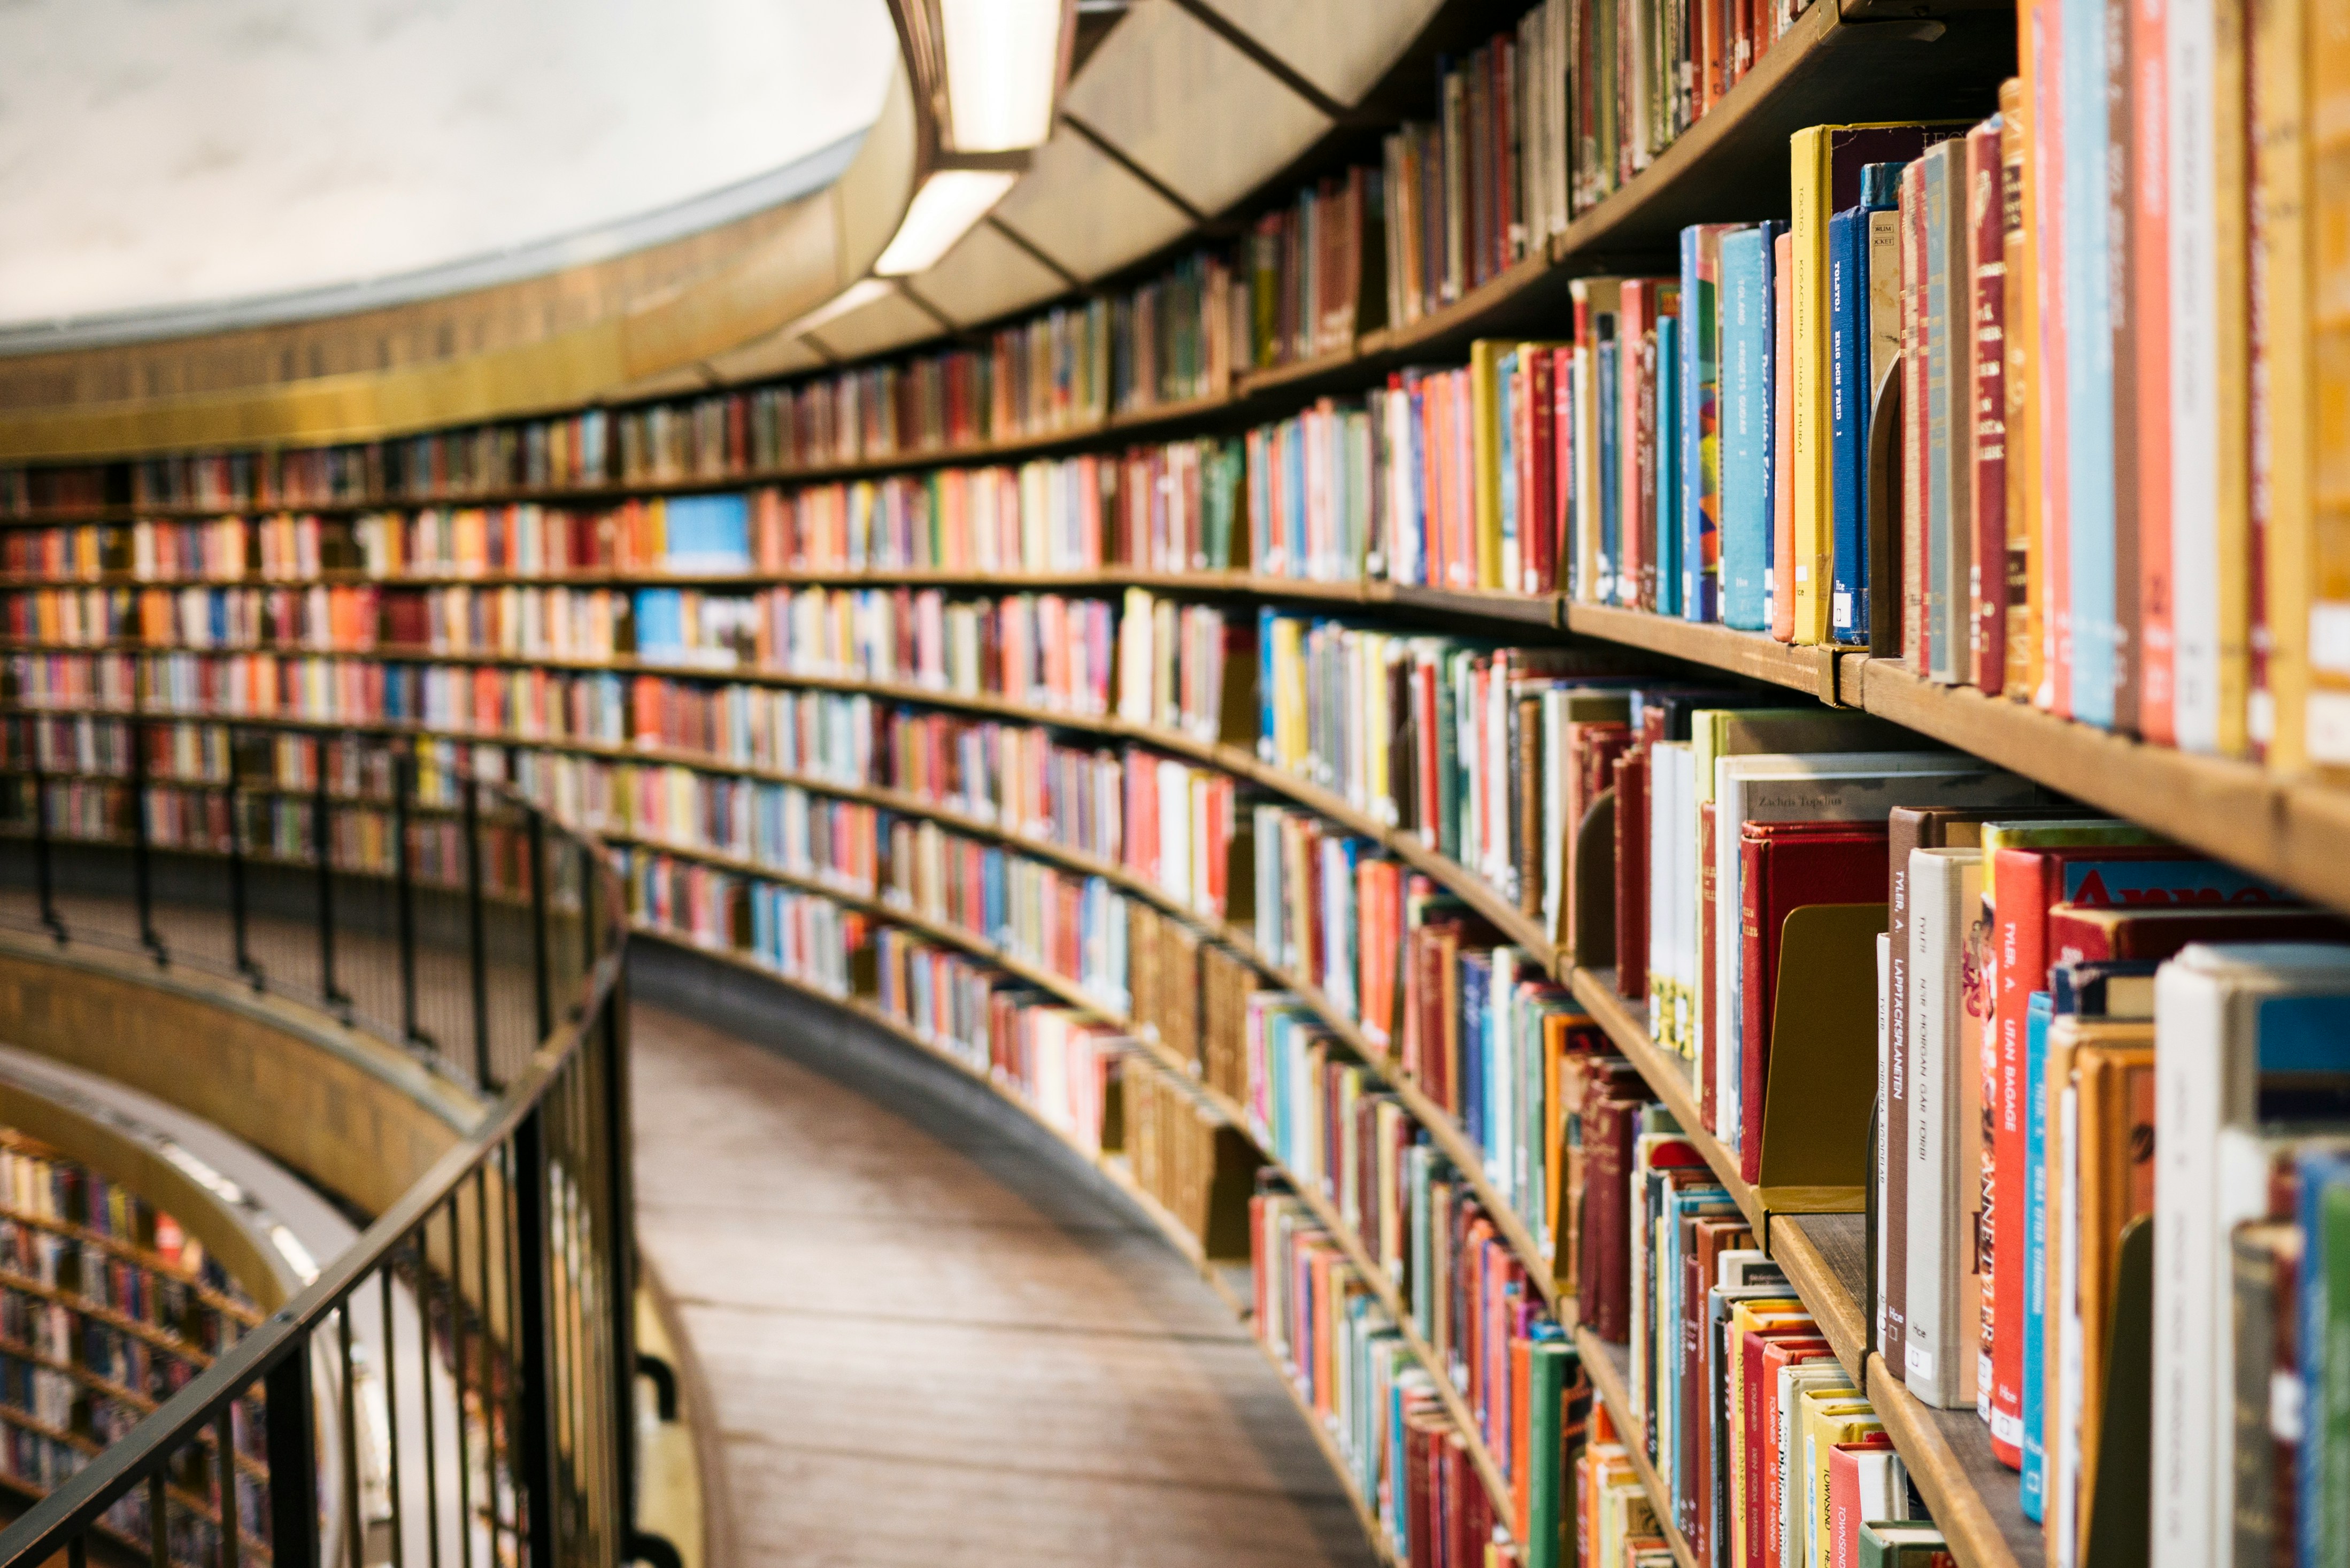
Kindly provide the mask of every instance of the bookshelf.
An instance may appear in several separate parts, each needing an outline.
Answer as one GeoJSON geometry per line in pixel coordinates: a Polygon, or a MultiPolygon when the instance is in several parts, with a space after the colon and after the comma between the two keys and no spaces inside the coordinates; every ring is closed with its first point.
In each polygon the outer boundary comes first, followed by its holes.
{"type": "MultiPolygon", "coordinates": [[[[1788,134],[1821,121],[1982,114],[2012,58],[2012,13],[1998,5],[1878,6],[1814,3],[1715,107],[1645,170],[1541,246],[1452,303],[1407,323],[1355,333],[1341,348],[1237,374],[1222,390],[1000,440],[681,478],[368,496],[284,507],[156,506],[65,509],[0,518],[6,528],[289,510],[330,515],[448,505],[575,505],[870,477],[1115,449],[1142,437],[1229,431],[1292,412],[1323,394],[1359,392],[1404,365],[1459,358],[1473,338],[1555,329],[1577,277],[1663,264],[1682,224],[1783,214],[1788,134]]],[[[908,568],[362,575],[243,580],[236,586],[521,587],[924,587],[1108,595],[1124,588],[1369,618],[1400,628],[1444,627],[1502,641],[1601,643],[1653,656],[1661,670],[1709,672],[1879,717],[2073,798],[2129,818],[2338,909],[2350,909],[2350,793],[2254,765],[2146,744],[1962,686],[1936,683],[1865,649],[1794,646],[1765,636],[1572,598],[1371,581],[1318,582],[1225,568],[1175,574],[1114,566],[1076,573],[908,568]]],[[[1540,925],[1482,877],[1335,793],[1263,762],[1245,748],[1116,716],[1045,710],[985,692],[755,668],[706,669],[629,657],[578,659],[384,646],[362,650],[252,649],[322,659],[636,675],[859,695],[910,707],[1035,723],[1062,733],[1130,743],[1218,771],[1366,842],[1461,900],[1571,992],[1668,1108],[1787,1275],[1845,1368],[1866,1389],[1960,1560],[1973,1568],[2026,1568],[2043,1560],[2041,1541],[1973,1415],[1922,1406],[1866,1347],[1865,1257],[1857,1216],[1766,1213],[1731,1151],[1706,1131],[1680,1056],[1651,1036],[1646,1008],[1619,997],[1611,970],[1576,966],[1540,925]]],[[[1205,914],[1118,863],[1020,833],[940,799],[679,749],[397,722],[155,711],[149,717],[300,733],[367,731],[629,763],[660,763],[798,789],[927,821],[1105,883],[1238,955],[1385,1081],[1481,1201],[1544,1300],[1575,1332],[1597,1397],[1628,1428],[1634,1410],[1624,1354],[1576,1323],[1533,1230],[1488,1179],[1471,1134],[1306,975],[1261,957],[1250,928],[1205,914]]],[[[753,858],[619,829],[612,840],[743,877],[801,888],[983,961],[1023,984],[1112,1026],[1132,1025],[1073,981],[1009,955],[962,927],[753,858]]],[[[1382,1279],[1363,1245],[1310,1180],[1292,1184],[1375,1286],[1382,1279]]],[[[1180,1247],[1185,1232],[1111,1160],[1095,1159],[1180,1247]]],[[[834,999],[896,1036],[970,1067],[862,1001],[834,999]]],[[[1144,1034],[1137,1048],[1159,1071],[1186,1083],[1198,1069],[1144,1034]]],[[[1461,1393],[1409,1332],[1456,1421],[1474,1431],[1461,1393]]],[[[1248,1116],[1225,1096],[1201,1089],[1204,1108],[1246,1136],[1248,1116]]],[[[215,578],[107,579],[87,586],[214,587],[215,578]]],[[[1495,1456],[1471,1445],[1487,1490],[1504,1495],[1495,1456]]],[[[1662,1514],[1668,1502],[1637,1444],[1631,1459],[1662,1514]]],[[[98,646],[11,642],[5,651],[91,653],[98,646]]],[[[1667,1543],[1684,1568],[1696,1568],[1688,1542],[1667,1521],[1667,1543]]],[[[1186,1253],[1230,1300],[1229,1285],[1194,1244],[1186,1253]]],[[[68,586],[37,575],[0,579],[0,589],[68,586]]],[[[734,953],[718,953],[781,984],[797,984],[734,953]]],[[[1344,1459],[1306,1413],[1342,1476],[1344,1459]]]]}

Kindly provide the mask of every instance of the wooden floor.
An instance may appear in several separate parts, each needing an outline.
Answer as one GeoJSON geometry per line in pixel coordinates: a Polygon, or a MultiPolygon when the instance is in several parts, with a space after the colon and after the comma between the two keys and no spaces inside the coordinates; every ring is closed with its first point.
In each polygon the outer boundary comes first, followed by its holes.
{"type": "Polygon", "coordinates": [[[895,1568],[1368,1564],[1373,1559],[1336,1480],[1267,1363],[1194,1271],[1093,1174],[974,1084],[829,1012],[640,947],[632,967],[639,1242],[665,1278],[712,1387],[733,1514],[733,1568],[895,1568]]]}

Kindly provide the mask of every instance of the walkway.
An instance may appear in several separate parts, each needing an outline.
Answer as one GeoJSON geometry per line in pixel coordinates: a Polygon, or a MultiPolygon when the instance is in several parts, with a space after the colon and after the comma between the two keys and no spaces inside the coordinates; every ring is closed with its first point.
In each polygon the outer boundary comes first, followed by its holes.
{"type": "Polygon", "coordinates": [[[1101,1180],[976,1085],[829,1012],[646,941],[632,966],[639,1241],[674,1295],[713,1391],[734,1521],[734,1568],[1046,1568],[1064,1563],[1096,1568],[1365,1568],[1373,1559],[1336,1482],[1266,1361],[1191,1268],[1101,1180]],[[704,1023],[657,1004],[684,1002],[704,1023]]]}

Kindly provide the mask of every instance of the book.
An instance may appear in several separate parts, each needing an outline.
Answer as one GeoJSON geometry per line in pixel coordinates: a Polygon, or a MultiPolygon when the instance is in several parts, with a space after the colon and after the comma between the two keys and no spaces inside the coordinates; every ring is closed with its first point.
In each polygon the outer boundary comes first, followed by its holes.
{"type": "Polygon", "coordinates": [[[1863,169],[1868,164],[1902,161],[1918,157],[1939,133],[1917,125],[1879,124],[1806,127],[1791,139],[1793,201],[1789,284],[1791,381],[1789,468],[1794,581],[1790,640],[1807,644],[1828,640],[1832,574],[1834,471],[1830,418],[1829,225],[1834,213],[1858,204],[1863,169]]]}
{"type": "Polygon", "coordinates": [[[1773,535],[1775,328],[1774,239],[1779,224],[1769,223],[1732,229],[1721,238],[1720,309],[1721,327],[1721,619],[1739,630],[1762,631],[1770,628],[1768,586],[1773,535]]]}
{"type": "Polygon", "coordinates": [[[2240,947],[2190,946],[2157,976],[2156,1078],[2158,1123],[2154,1328],[2153,1561],[2165,1564],[2210,1561],[2232,1549],[2233,1473],[2228,1442],[2231,1357],[2212,1354],[2230,1309],[2225,1239],[2235,1222],[2260,1217],[2266,1206],[2264,1170],[2233,1174],[2220,1160],[2221,1133],[2262,1119],[2272,1080],[2264,1061],[2321,1076],[2343,1071],[2344,1012],[2350,1002],[2350,949],[2320,945],[2251,944],[2240,947]]]}
{"type": "Polygon", "coordinates": [[[1805,903],[1870,903],[1885,885],[1885,838],[1882,824],[1766,823],[1749,820],[1741,824],[1741,959],[1743,1014],[1740,1072],[1740,1147],[1742,1178],[1751,1183],[1760,1179],[1763,1106],[1767,1091],[1778,974],[1779,941],[1786,914],[1805,903]]]}
{"type": "Polygon", "coordinates": [[[1982,1080],[1972,1046],[1981,1023],[1981,976],[1971,969],[1969,936],[1981,898],[1982,859],[1979,847],[1918,846],[1908,856],[1911,897],[1907,1025],[1909,1051],[1908,1106],[1903,1144],[1908,1174],[1905,1264],[1906,1333],[1900,1363],[1907,1386],[1921,1400],[1939,1408],[1971,1408],[1978,1398],[1977,1348],[1981,1286],[1976,1238],[1981,1218],[1982,1080]]]}

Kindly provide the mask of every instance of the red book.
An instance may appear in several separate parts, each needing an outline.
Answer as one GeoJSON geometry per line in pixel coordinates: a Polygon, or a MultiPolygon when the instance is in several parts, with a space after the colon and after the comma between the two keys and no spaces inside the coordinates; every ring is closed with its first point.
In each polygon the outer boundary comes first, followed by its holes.
{"type": "Polygon", "coordinates": [[[1615,927],[1617,993],[1632,1001],[1645,1000],[1648,947],[1648,751],[1637,745],[1615,762],[1616,893],[1615,927]]]}
{"type": "Polygon", "coordinates": [[[1699,1092],[1701,1115],[1708,1128],[1715,1125],[1717,1110],[1718,1012],[1716,946],[1718,929],[1716,847],[1718,831],[1715,802],[1704,801],[1699,806],[1698,842],[1699,886],[1699,1092]]]}
{"type": "Polygon", "coordinates": [[[2299,908],[2251,905],[2136,907],[2067,905],[2053,906],[2048,914],[2044,950],[2051,966],[2061,963],[2168,959],[2192,942],[2350,941],[2350,923],[2331,912],[2299,908]]]}
{"type": "Polygon", "coordinates": [[[1431,1393],[1421,1408],[1408,1411],[1406,1418],[1406,1525],[1409,1561],[1417,1564],[1435,1562],[1437,1501],[1440,1494],[1440,1473],[1447,1424],[1431,1393]]]}
{"type": "Polygon", "coordinates": [[[1889,1453],[1892,1449],[1891,1440],[1881,1433],[1858,1440],[1835,1445],[1830,1453],[1828,1505],[1830,1533],[1828,1543],[1829,1568],[1858,1568],[1858,1541],[1861,1525],[1866,1521],[1862,1511],[1860,1471],[1863,1455],[1889,1453]]]}
{"type": "Polygon", "coordinates": [[[1559,397],[1553,385],[1555,360],[1548,348],[1522,348],[1518,352],[1518,397],[1513,401],[1518,427],[1518,534],[1525,558],[1525,592],[1554,592],[1558,586],[1558,538],[1550,526],[1559,508],[1553,493],[1558,475],[1558,455],[1554,445],[1558,426],[1550,412],[1559,397]]]}
{"type": "Polygon", "coordinates": [[[1986,1045],[1987,1185],[1991,1194],[1990,1227],[1991,1282],[1985,1333],[1991,1353],[1990,1423],[1994,1459],[2012,1469],[2021,1469],[2022,1342],[2026,1205],[2020,1199],[2028,1162],[2024,1087],[2026,1030],[2030,995],[2046,985],[2048,911],[2060,903],[2137,909],[2169,906],[2265,905],[2285,901],[2282,892],[2223,864],[2170,846],[2069,846],[1998,849],[1987,872],[1995,983],[1991,1032],[1986,1045]]]}
{"type": "Polygon", "coordinates": [[[1746,1451],[1752,1470],[1747,1495],[1750,1523],[1749,1568],[1783,1568],[1779,1532],[1773,1526],[1783,1517],[1784,1500],[1779,1437],[1779,1373],[1790,1366],[1833,1359],[1833,1352],[1824,1338],[1789,1336],[1765,1339],[1752,1362],[1755,1384],[1754,1423],[1747,1434],[1746,1451]]]}
{"type": "Polygon", "coordinates": [[[1545,528],[1553,575],[1546,586],[1554,591],[1568,591],[1574,587],[1573,503],[1575,413],[1572,379],[1568,373],[1575,351],[1570,347],[1551,350],[1541,357],[1548,361],[1548,383],[1551,389],[1549,452],[1554,473],[1549,484],[1550,509],[1545,528]]]}
{"type": "Polygon", "coordinates": [[[1742,825],[1742,1059],[1741,1065],[1741,1164],[1744,1181],[1759,1180],[1764,1109],[1782,934],[1787,914],[1804,905],[1881,902],[1887,877],[1887,829],[1883,824],[1837,823],[1749,823],[1742,825]]]}
{"type": "Polygon", "coordinates": [[[1584,1251],[1578,1279],[1585,1288],[1581,1306],[1595,1333],[1611,1344],[1627,1343],[1629,1332],[1630,1229],[1629,1222],[1630,1185],[1639,1111],[1649,1096],[1614,1097],[1605,1081],[1596,1085],[1584,1114],[1585,1186],[1584,1251]]]}

